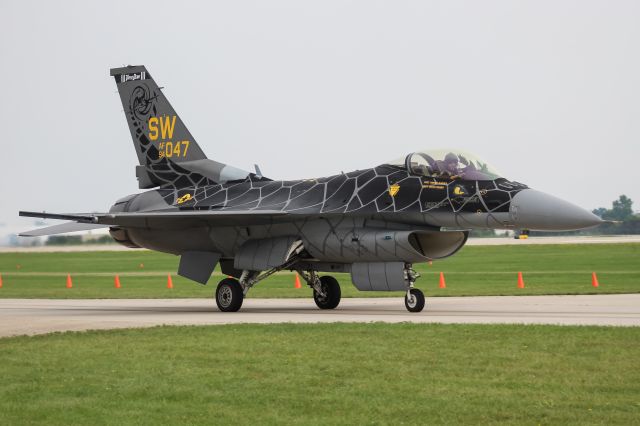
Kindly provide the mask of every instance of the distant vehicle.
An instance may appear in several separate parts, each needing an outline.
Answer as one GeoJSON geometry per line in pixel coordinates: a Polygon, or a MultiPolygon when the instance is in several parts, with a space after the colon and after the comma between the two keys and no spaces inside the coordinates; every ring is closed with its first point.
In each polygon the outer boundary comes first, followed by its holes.
{"type": "Polygon", "coordinates": [[[261,280],[280,270],[297,271],[313,290],[315,302],[320,309],[332,309],[338,306],[342,294],[336,278],[319,273],[350,273],[353,284],[361,291],[405,291],[405,307],[412,312],[421,312],[425,303],[424,294],[413,285],[419,276],[411,265],[453,255],[464,245],[470,229],[573,230],[599,225],[602,220],[586,210],[503,177],[489,164],[470,154],[456,150],[418,151],[378,166],[332,176],[292,181],[273,180],[263,176],[258,167],[251,172],[208,159],[143,65],[112,69],[139,161],[136,171],[139,188],[151,190],[119,199],[107,213],[59,214],[20,212],[21,216],[68,220],[72,222],[23,233],[22,236],[37,236],[108,227],[113,238],[127,247],[143,247],[180,256],[178,274],[205,285],[218,262],[225,277],[216,288],[216,302],[221,311],[238,311],[248,291],[261,280]]]}

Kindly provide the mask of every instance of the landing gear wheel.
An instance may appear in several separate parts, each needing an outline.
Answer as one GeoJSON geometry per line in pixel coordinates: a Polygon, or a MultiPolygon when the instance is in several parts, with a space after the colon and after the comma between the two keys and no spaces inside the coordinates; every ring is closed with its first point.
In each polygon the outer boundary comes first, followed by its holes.
{"type": "Polygon", "coordinates": [[[241,308],[244,297],[243,289],[238,280],[230,278],[226,278],[219,282],[216,291],[216,303],[220,311],[225,312],[236,312],[241,308]]]}
{"type": "Polygon", "coordinates": [[[338,281],[331,276],[322,276],[320,279],[320,286],[325,295],[323,296],[318,293],[315,289],[313,293],[315,304],[321,309],[333,309],[337,307],[341,299],[341,290],[338,281]]]}
{"type": "Polygon", "coordinates": [[[425,299],[424,295],[422,291],[418,289],[412,288],[405,296],[405,306],[408,311],[413,312],[421,312],[425,305],[425,299]]]}

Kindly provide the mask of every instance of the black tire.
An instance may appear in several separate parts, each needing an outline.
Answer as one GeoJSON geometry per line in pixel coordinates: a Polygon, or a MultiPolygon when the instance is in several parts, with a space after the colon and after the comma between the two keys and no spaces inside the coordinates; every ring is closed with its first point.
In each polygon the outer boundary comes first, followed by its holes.
{"type": "Polygon", "coordinates": [[[316,305],[321,309],[334,309],[339,305],[341,298],[341,290],[338,282],[333,276],[322,276],[320,279],[320,285],[326,296],[321,296],[314,290],[313,295],[316,305]]]}
{"type": "Polygon", "coordinates": [[[412,288],[414,289],[410,289],[409,294],[405,295],[405,305],[406,309],[410,312],[421,312],[425,305],[425,297],[422,291],[418,289],[412,288]],[[411,298],[408,298],[410,294],[411,298]]]}
{"type": "Polygon", "coordinates": [[[216,291],[216,303],[220,311],[225,312],[236,312],[241,308],[244,297],[243,289],[238,280],[230,278],[226,278],[219,282],[216,291]]]}

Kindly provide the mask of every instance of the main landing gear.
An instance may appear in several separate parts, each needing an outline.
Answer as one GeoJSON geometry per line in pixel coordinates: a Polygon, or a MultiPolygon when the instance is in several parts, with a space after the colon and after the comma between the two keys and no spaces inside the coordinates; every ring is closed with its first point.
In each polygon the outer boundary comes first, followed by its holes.
{"type": "Polygon", "coordinates": [[[238,280],[231,278],[226,278],[219,282],[216,291],[216,303],[220,311],[225,312],[237,312],[241,307],[243,302],[244,296],[243,288],[238,280]]]}
{"type": "Polygon", "coordinates": [[[330,276],[325,276],[319,277],[315,271],[311,270],[307,271],[296,268],[296,264],[299,262],[304,250],[302,242],[292,249],[292,254],[284,264],[264,272],[244,270],[238,279],[230,278],[226,278],[220,281],[216,290],[216,303],[221,312],[235,312],[239,310],[247,293],[254,285],[275,273],[282,270],[296,270],[299,274],[313,290],[313,295],[316,305],[321,309],[333,309],[337,307],[341,299],[341,290],[338,281],[334,278],[330,276]]]}
{"type": "MultiPolygon", "coordinates": [[[[273,273],[269,271],[262,274],[250,271],[244,271],[239,280],[232,278],[226,278],[220,281],[216,290],[216,303],[220,311],[225,312],[237,312],[241,307],[245,296],[249,289],[257,283],[273,273]]],[[[338,282],[333,276],[324,276],[320,277],[313,271],[297,271],[306,280],[308,284],[313,290],[313,297],[316,304],[320,309],[334,309],[339,305],[341,298],[341,290],[338,282]]]]}
{"type": "Polygon", "coordinates": [[[323,276],[319,278],[319,289],[317,289],[312,284],[314,301],[319,309],[334,309],[339,305],[341,298],[341,290],[338,282],[333,276],[323,276]]]}
{"type": "Polygon", "coordinates": [[[239,280],[234,278],[226,278],[220,281],[217,287],[215,296],[217,305],[220,311],[225,312],[237,312],[242,306],[244,298],[251,287],[258,283],[276,271],[268,271],[262,274],[256,271],[250,271],[246,270],[242,272],[239,280]]]}

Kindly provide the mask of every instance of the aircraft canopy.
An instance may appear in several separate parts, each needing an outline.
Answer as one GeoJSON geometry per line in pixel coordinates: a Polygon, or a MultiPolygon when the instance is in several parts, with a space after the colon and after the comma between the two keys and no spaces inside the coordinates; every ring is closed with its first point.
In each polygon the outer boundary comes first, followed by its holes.
{"type": "Polygon", "coordinates": [[[433,177],[458,177],[470,180],[494,180],[501,176],[501,175],[494,167],[483,161],[473,154],[459,150],[439,149],[441,150],[430,150],[418,151],[411,153],[405,157],[387,163],[393,166],[406,168],[409,173],[413,175],[433,177]]]}

